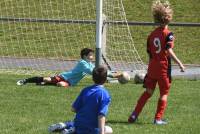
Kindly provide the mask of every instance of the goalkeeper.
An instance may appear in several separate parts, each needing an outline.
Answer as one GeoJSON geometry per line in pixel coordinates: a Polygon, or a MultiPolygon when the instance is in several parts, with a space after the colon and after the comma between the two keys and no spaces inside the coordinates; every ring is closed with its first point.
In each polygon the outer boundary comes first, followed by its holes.
{"type": "MultiPolygon", "coordinates": [[[[62,87],[66,87],[73,86],[77,85],[78,82],[87,75],[87,74],[92,75],[92,72],[95,66],[94,65],[92,62],[92,61],[94,57],[94,50],[93,50],[89,48],[86,48],[82,49],[80,54],[81,58],[73,69],[70,71],[63,72],[58,75],[51,77],[33,77],[25,79],[24,79],[17,81],[17,85],[24,85],[28,83],[35,83],[38,85],[48,84],[51,85],[56,85],[62,87]]],[[[120,76],[122,74],[118,73],[114,74],[109,73],[108,76],[109,77],[115,77],[115,78],[120,76]]]]}

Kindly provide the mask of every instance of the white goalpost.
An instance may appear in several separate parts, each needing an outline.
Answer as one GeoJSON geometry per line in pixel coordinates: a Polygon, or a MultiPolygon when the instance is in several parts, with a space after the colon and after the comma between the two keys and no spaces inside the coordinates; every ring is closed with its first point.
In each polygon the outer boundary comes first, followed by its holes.
{"type": "Polygon", "coordinates": [[[45,73],[53,73],[68,70],[74,67],[76,60],[80,59],[80,50],[85,47],[93,48],[96,52],[96,65],[103,63],[107,64],[112,71],[130,71],[134,72],[139,70],[143,70],[146,68],[143,63],[134,45],[133,39],[126,18],[126,14],[124,9],[122,0],[89,0],[85,1],[73,0],[37,0],[39,1],[31,0],[1,0],[0,3],[0,70],[4,72],[25,73],[36,73],[40,74],[45,73]]]}

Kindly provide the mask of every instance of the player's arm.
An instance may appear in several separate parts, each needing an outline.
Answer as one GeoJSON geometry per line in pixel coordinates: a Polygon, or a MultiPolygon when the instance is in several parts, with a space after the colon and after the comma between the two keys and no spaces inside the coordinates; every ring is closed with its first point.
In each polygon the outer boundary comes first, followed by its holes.
{"type": "Polygon", "coordinates": [[[95,66],[92,64],[90,65],[92,66],[85,65],[87,64],[82,64],[82,71],[88,74],[92,75],[92,72],[95,66]]]}
{"type": "Polygon", "coordinates": [[[170,48],[169,47],[168,52],[171,57],[179,66],[181,70],[181,72],[184,72],[185,70],[185,68],[181,61],[178,59],[172,48],[170,48]]]}
{"type": "Polygon", "coordinates": [[[71,109],[73,113],[74,112],[77,113],[82,106],[82,90],[81,92],[72,105],[71,109]]]}
{"type": "Polygon", "coordinates": [[[105,134],[105,129],[104,131],[105,125],[105,116],[101,115],[99,115],[98,118],[98,122],[99,134],[105,134]]]}
{"type": "Polygon", "coordinates": [[[77,112],[75,108],[72,106],[71,109],[71,111],[76,113],[77,112]]]}
{"type": "Polygon", "coordinates": [[[98,115],[98,127],[100,131],[100,134],[105,134],[105,129],[104,131],[105,125],[105,118],[108,112],[108,109],[111,99],[108,93],[109,92],[101,91],[103,92],[99,92],[99,100],[98,115]]]}
{"type": "Polygon", "coordinates": [[[150,51],[149,44],[150,36],[148,36],[146,46],[147,44],[146,50],[149,58],[149,62],[151,58],[152,57],[150,51]]]}
{"type": "Polygon", "coordinates": [[[174,47],[174,36],[172,32],[171,32],[167,35],[166,39],[167,43],[166,44],[166,49],[171,58],[175,61],[173,62],[176,62],[179,66],[181,70],[181,72],[184,72],[185,68],[181,61],[178,59],[172,48],[174,47]]]}

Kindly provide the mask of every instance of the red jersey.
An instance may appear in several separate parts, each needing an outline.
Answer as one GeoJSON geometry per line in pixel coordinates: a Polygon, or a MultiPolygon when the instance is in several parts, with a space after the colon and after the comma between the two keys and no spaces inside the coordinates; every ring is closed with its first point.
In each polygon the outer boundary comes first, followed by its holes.
{"type": "Polygon", "coordinates": [[[171,64],[170,57],[167,52],[168,49],[174,47],[174,40],[173,33],[168,30],[168,28],[158,27],[150,34],[147,40],[147,51],[149,55],[150,61],[149,59],[148,74],[149,76],[156,79],[162,77],[162,76],[171,75],[171,64]]]}

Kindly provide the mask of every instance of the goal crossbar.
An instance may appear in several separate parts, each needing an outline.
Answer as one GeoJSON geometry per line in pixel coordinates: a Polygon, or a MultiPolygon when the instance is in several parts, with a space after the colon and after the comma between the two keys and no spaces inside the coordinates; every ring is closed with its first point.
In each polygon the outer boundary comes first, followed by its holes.
{"type": "MultiPolygon", "coordinates": [[[[4,21],[19,22],[39,22],[56,23],[64,23],[69,24],[67,23],[80,24],[96,24],[96,20],[79,20],[63,19],[51,19],[35,18],[20,18],[4,17],[0,17],[0,21],[4,21]]],[[[159,24],[151,22],[141,22],[125,21],[105,21],[102,23],[122,25],[126,25],[128,24],[129,26],[133,25],[150,26],[154,26],[159,25],[159,24]]],[[[181,26],[196,27],[200,27],[200,23],[185,23],[177,22],[173,22],[168,25],[173,26],[181,26]]]]}

